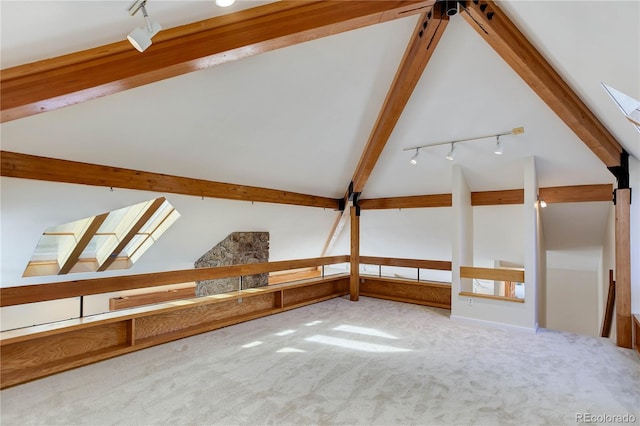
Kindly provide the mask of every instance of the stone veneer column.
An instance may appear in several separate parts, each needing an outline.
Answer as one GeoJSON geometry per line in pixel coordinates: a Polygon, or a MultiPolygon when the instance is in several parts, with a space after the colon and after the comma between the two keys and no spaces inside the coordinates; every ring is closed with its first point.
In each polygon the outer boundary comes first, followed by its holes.
{"type": "MultiPolygon", "coordinates": [[[[268,262],[269,258],[269,232],[233,232],[222,241],[198,259],[194,264],[195,268],[211,267],[268,262]]],[[[239,277],[196,281],[196,296],[203,296],[239,290],[239,277]]],[[[254,288],[268,285],[268,273],[264,273],[242,277],[242,288],[254,288]]]]}

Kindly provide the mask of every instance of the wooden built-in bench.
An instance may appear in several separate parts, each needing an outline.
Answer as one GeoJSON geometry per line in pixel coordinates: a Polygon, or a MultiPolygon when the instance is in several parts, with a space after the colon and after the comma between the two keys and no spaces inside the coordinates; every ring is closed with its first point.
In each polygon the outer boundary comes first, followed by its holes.
{"type": "Polygon", "coordinates": [[[0,333],[1,377],[1,389],[70,369],[152,346],[322,301],[348,294],[349,288],[349,277],[346,273],[289,284],[281,284],[210,296],[176,301],[112,312],[36,326],[7,331],[0,333]]]}
{"type": "Polygon", "coordinates": [[[451,309],[451,285],[447,283],[420,281],[406,279],[360,275],[360,295],[365,296],[408,303],[418,304],[446,309],[451,309]]]}

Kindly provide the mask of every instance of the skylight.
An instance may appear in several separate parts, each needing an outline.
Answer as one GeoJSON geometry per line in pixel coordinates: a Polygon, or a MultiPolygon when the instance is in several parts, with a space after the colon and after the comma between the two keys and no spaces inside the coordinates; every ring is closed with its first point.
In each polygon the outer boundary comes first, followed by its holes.
{"type": "Polygon", "coordinates": [[[59,275],[78,272],[94,272],[130,268],[140,257],[180,216],[173,206],[163,197],[98,215],[51,227],[44,231],[22,276],[59,275]]]}

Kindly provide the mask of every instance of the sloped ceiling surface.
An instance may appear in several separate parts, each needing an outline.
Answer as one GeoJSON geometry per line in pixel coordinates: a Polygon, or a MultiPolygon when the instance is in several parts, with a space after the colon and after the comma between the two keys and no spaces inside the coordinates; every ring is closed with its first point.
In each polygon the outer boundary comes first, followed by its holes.
{"type": "MultiPolygon", "coordinates": [[[[413,16],[316,40],[155,83],[66,108],[1,124],[3,150],[249,185],[275,188],[337,198],[344,195],[418,18],[413,16]]],[[[444,158],[449,147],[423,149],[417,166],[407,164],[412,154],[402,148],[499,132],[523,125],[524,135],[504,137],[505,155],[493,155],[494,139],[460,144],[454,164],[461,165],[472,191],[522,188],[524,158],[535,156],[540,187],[614,182],[602,163],[502,60],[459,15],[453,17],[374,170],[362,196],[366,198],[445,193],[451,191],[451,163],[444,158]]],[[[631,96],[640,99],[640,3],[627,1],[508,1],[499,4],[632,155],[640,157],[640,134],[629,124],[599,85],[602,80],[631,96]]],[[[123,39],[133,27],[142,25],[142,17],[127,15],[128,1],[80,2],[1,1],[0,6],[2,25],[2,69],[123,39]]],[[[167,28],[266,3],[240,1],[230,10],[220,10],[210,1],[151,2],[148,13],[167,28]]],[[[188,255],[207,249],[214,241],[204,239],[198,226],[185,222],[181,231],[195,242],[188,255]]],[[[331,212],[315,217],[314,247],[320,247],[332,221],[331,212]]],[[[594,215],[583,215],[587,230],[606,220],[606,209],[597,208],[594,215]]],[[[155,255],[159,259],[182,243],[176,235],[155,255]]],[[[446,259],[451,253],[446,243],[439,253],[424,252],[427,256],[446,259]]],[[[222,230],[209,230],[206,238],[224,237],[222,230]]],[[[166,267],[182,267],[192,260],[180,259],[166,267]]],[[[186,210],[198,210],[191,200],[184,200],[186,210]]],[[[215,202],[211,209],[225,209],[227,204],[215,202]]],[[[317,255],[305,245],[303,256],[317,255]]],[[[296,211],[297,222],[309,216],[296,211]]],[[[296,256],[281,250],[281,258],[296,256]]],[[[265,218],[255,211],[247,217],[265,218]]],[[[115,208],[117,202],[99,208],[115,208]]]]}

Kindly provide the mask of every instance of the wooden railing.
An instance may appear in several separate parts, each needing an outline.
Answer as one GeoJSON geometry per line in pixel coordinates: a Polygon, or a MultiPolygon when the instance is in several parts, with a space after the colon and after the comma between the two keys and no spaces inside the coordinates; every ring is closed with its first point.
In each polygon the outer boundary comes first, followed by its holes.
{"type": "MultiPolygon", "coordinates": [[[[460,269],[460,278],[467,279],[483,279],[497,281],[503,281],[506,283],[524,283],[525,277],[525,272],[523,269],[507,268],[485,268],[461,266],[460,269]]],[[[524,299],[514,297],[494,295],[472,292],[474,291],[461,291],[458,295],[466,297],[474,297],[498,300],[521,303],[524,303],[524,299]]]]}
{"type": "Polygon", "coordinates": [[[420,269],[425,269],[447,271],[451,271],[451,262],[443,261],[397,258],[360,256],[360,263],[368,265],[378,265],[379,269],[378,276],[360,275],[360,295],[365,296],[448,309],[451,309],[451,283],[420,280],[420,269]],[[417,280],[383,276],[381,266],[413,268],[417,269],[417,280]]]}
{"type": "MultiPolygon", "coordinates": [[[[102,360],[178,339],[349,294],[349,273],[313,277],[298,282],[279,284],[209,296],[186,299],[133,308],[7,331],[0,333],[0,356],[2,360],[0,375],[0,389],[102,360]]],[[[327,265],[349,262],[347,255],[256,264],[175,271],[53,283],[1,289],[2,306],[8,306],[124,290],[153,287],[206,279],[232,277],[303,268],[322,268],[327,265]]],[[[451,284],[382,277],[362,276],[361,295],[443,308],[451,308],[451,284]]],[[[392,258],[362,257],[362,263],[428,269],[451,270],[450,262],[392,258]]]]}
{"type": "Polygon", "coordinates": [[[349,255],[281,261],[263,263],[192,269],[122,276],[70,281],[42,284],[0,288],[0,307],[82,296],[181,283],[221,278],[237,277],[278,271],[343,263],[349,261],[349,255]]]}

